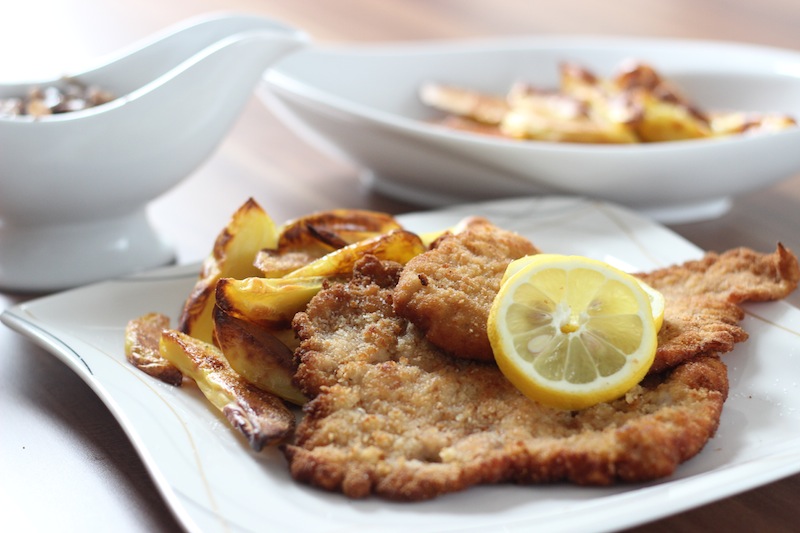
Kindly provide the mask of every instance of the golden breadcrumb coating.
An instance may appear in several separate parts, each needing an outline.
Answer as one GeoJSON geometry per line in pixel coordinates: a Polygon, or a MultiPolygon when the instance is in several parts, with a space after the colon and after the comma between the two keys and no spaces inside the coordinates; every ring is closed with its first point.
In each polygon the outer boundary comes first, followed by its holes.
{"type": "Polygon", "coordinates": [[[492,361],[493,355],[486,328],[489,311],[493,300],[499,289],[501,280],[508,264],[521,257],[538,253],[538,249],[527,239],[515,233],[496,227],[484,218],[474,217],[465,221],[462,231],[447,234],[434,242],[430,250],[412,259],[403,271],[394,294],[394,306],[397,314],[409,320],[424,332],[429,340],[453,356],[469,359],[492,361]]]}
{"type": "Polygon", "coordinates": [[[664,324],[659,334],[657,354],[650,372],[656,372],[675,365],[697,353],[712,351],[721,353],[732,350],[735,343],[747,340],[747,334],[738,324],[745,314],[737,304],[748,301],[776,300],[786,296],[796,289],[800,275],[797,258],[780,243],[773,254],[762,254],[746,248],[733,249],[721,254],[709,252],[702,259],[664,268],[638,276],[664,295],[666,302],[664,324]]]}

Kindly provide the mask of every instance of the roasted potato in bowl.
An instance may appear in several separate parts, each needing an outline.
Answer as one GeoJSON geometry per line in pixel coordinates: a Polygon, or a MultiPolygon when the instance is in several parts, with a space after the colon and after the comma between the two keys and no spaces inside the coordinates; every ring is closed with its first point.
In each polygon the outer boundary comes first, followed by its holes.
{"type": "MultiPolygon", "coordinates": [[[[421,86],[432,81],[491,95],[503,95],[520,79],[535,87],[554,88],[559,86],[559,65],[566,62],[582,66],[604,77],[611,75],[622,60],[634,57],[654,67],[702,109],[786,114],[800,117],[800,79],[790,73],[800,69],[800,52],[735,43],[666,39],[568,36],[535,36],[526,38],[399,44],[369,47],[359,46],[316,47],[292,54],[266,73],[261,95],[282,116],[291,116],[290,126],[316,146],[361,167],[364,184],[382,193],[424,206],[440,206],[481,199],[542,194],[574,195],[597,198],[625,205],[666,223],[718,217],[729,208],[733,197],[769,186],[800,171],[800,128],[790,128],[766,135],[730,135],[725,137],[668,142],[609,144],[545,142],[524,142],[495,135],[481,135],[434,124],[443,114],[425,105],[417,96],[421,86]]],[[[474,129],[486,131],[486,124],[469,121],[474,129]]]]}

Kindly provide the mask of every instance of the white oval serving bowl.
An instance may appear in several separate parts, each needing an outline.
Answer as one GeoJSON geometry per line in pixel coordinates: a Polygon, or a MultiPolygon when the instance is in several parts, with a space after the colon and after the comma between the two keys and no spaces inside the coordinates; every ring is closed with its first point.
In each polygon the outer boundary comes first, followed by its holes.
{"type": "MultiPolygon", "coordinates": [[[[116,99],[96,107],[37,119],[27,116],[0,118],[0,287],[24,291],[47,291],[65,288],[166,264],[173,259],[173,251],[151,227],[145,210],[148,203],[181,181],[208,158],[234,122],[267,67],[283,55],[305,44],[307,35],[279,22],[254,16],[223,13],[191,19],[158,33],[108,58],[96,68],[64,74],[112,92],[116,99]]],[[[50,86],[58,80],[38,80],[29,82],[0,84],[0,97],[23,96],[31,86],[50,86]]]]}
{"type": "Polygon", "coordinates": [[[284,58],[267,72],[259,93],[272,109],[319,146],[341,155],[364,168],[363,181],[380,192],[422,205],[435,206],[470,200],[529,194],[570,194],[601,198],[629,206],[666,223],[716,217],[727,211],[734,196],[759,189],[800,172],[800,128],[777,133],[713,139],[632,145],[591,145],[509,140],[455,131],[429,122],[438,113],[424,106],[417,97],[418,88],[426,81],[446,82],[489,93],[504,94],[514,81],[527,81],[542,87],[558,87],[558,63],[571,60],[609,77],[621,61],[630,57],[646,61],[675,83],[703,110],[778,111],[800,118],[800,52],[744,44],[663,39],[543,36],[539,37],[476,41],[407,43],[366,47],[352,46],[309,47],[284,58]]]}

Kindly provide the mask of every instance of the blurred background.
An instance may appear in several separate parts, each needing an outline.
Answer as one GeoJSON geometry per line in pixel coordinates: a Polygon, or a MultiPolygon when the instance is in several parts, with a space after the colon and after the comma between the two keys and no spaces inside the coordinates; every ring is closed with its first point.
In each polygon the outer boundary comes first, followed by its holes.
{"type": "MultiPolygon", "coordinates": [[[[213,11],[236,10],[277,18],[306,31],[318,43],[355,43],[546,34],[577,34],[654,36],[737,41],[800,49],[796,28],[800,26],[795,0],[765,0],[754,2],[739,0],[631,0],[541,2],[524,0],[326,0],[324,11],[316,0],[144,0],[136,2],[108,2],[101,0],[2,0],[0,11],[0,81],[23,81],[56,76],[95,64],[102,57],[188,17],[213,11]]],[[[179,262],[193,261],[226,220],[224,214],[232,212],[242,202],[238,194],[226,195],[226,187],[220,187],[214,216],[201,206],[185,205],[178,218],[169,206],[189,188],[220,186],[209,177],[221,172],[236,180],[251,182],[254,195],[264,191],[270,195],[270,214],[278,221],[304,214],[290,209],[296,202],[281,202],[281,197],[307,196],[307,211],[335,204],[344,206],[363,205],[378,209],[398,206],[359,188],[355,169],[316,151],[270,115],[264,105],[253,97],[230,137],[240,137],[236,143],[225,142],[212,157],[193,177],[151,205],[157,228],[169,238],[176,228],[191,228],[196,239],[177,242],[179,262]],[[263,191],[262,176],[296,176],[297,181],[285,180],[285,189],[263,191]],[[277,139],[292,146],[292,156],[273,151],[268,159],[261,157],[277,139]],[[313,181],[316,186],[299,188],[295,183],[313,181]]],[[[714,227],[703,228],[712,242],[714,227]]],[[[770,201],[779,201],[783,194],[773,195],[770,201]]],[[[795,194],[779,185],[782,193],[795,194]]]]}
{"type": "Polygon", "coordinates": [[[562,0],[557,3],[525,0],[328,0],[324,18],[316,15],[318,2],[311,0],[164,0],[160,2],[142,2],[134,9],[124,3],[95,0],[41,0],[34,2],[3,0],[0,21],[0,77],[22,79],[57,73],[62,69],[114,50],[161,28],[160,21],[177,22],[189,16],[206,12],[229,9],[244,10],[278,18],[301,27],[317,40],[359,42],[417,39],[432,39],[541,33],[570,33],[723,39],[790,47],[800,46],[795,30],[798,24],[794,0],[764,0],[757,2],[742,0],[612,0],[601,2],[586,0],[562,0]],[[408,4],[414,4],[412,17],[405,8],[408,4]],[[158,18],[147,12],[158,8],[158,18]]]}

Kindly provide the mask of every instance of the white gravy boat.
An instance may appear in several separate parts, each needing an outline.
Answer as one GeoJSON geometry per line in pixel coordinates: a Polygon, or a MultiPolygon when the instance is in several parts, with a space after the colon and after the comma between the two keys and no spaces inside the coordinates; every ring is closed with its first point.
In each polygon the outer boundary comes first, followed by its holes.
{"type": "MultiPolygon", "coordinates": [[[[264,71],[282,56],[307,43],[306,34],[276,21],[248,15],[217,14],[190,20],[156,34],[120,52],[94,69],[63,74],[110,91],[117,98],[94,108],[36,118],[24,116],[0,119],[0,288],[24,291],[51,291],[166,264],[175,259],[172,248],[164,244],[148,222],[146,205],[185,178],[209,157],[235,121],[264,71]]],[[[0,84],[0,97],[23,96],[31,86],[50,86],[58,80],[39,80],[28,83],[0,84]]]]}

